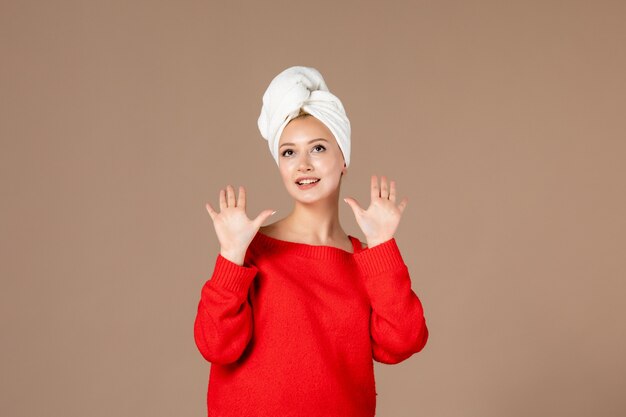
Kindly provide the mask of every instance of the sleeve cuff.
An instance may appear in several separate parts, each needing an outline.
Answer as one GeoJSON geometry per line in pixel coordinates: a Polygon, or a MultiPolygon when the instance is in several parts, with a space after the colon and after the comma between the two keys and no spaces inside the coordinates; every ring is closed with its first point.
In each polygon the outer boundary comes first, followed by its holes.
{"type": "Polygon", "coordinates": [[[365,276],[374,276],[400,267],[404,267],[405,264],[394,237],[387,241],[372,247],[369,247],[360,252],[356,253],[353,257],[361,274],[365,276]]]}
{"type": "Polygon", "coordinates": [[[246,266],[239,265],[227,259],[220,254],[218,254],[212,276],[209,282],[211,282],[224,288],[234,292],[242,296],[246,294],[252,281],[259,270],[254,265],[246,266]]]}

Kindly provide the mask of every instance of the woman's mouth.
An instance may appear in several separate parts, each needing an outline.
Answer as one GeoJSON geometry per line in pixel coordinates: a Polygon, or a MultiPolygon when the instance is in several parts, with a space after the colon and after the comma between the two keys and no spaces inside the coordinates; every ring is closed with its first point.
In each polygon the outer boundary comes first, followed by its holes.
{"type": "Polygon", "coordinates": [[[304,190],[309,189],[315,186],[320,180],[321,179],[307,179],[296,183],[299,189],[304,190]]]}

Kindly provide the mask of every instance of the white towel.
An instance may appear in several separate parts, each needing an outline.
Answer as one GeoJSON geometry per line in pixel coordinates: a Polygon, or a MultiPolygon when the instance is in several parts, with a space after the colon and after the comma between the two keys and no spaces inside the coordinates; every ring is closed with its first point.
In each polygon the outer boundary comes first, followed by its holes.
{"type": "Polygon", "coordinates": [[[293,66],[284,70],[272,80],[263,96],[263,106],[258,121],[258,126],[263,138],[268,141],[269,148],[278,166],[279,163],[279,140],[283,130],[290,120],[297,116],[301,108],[312,115],[325,124],[334,136],[343,154],[346,166],[350,164],[350,145],[351,127],[344,108],[339,98],[330,92],[320,72],[316,68],[301,66],[293,66]]]}

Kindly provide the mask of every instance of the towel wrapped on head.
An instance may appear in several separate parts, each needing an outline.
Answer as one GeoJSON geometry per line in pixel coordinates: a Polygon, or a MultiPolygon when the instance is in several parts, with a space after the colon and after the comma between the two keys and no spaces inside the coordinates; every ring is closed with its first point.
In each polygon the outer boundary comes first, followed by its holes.
{"type": "Polygon", "coordinates": [[[316,68],[301,66],[293,66],[284,70],[272,80],[263,96],[263,106],[258,121],[258,126],[263,138],[267,140],[271,152],[278,166],[279,163],[279,140],[283,130],[290,120],[298,116],[301,109],[310,114],[325,124],[334,136],[343,154],[346,166],[350,164],[350,143],[351,127],[344,108],[339,98],[330,92],[320,72],[316,68]]]}

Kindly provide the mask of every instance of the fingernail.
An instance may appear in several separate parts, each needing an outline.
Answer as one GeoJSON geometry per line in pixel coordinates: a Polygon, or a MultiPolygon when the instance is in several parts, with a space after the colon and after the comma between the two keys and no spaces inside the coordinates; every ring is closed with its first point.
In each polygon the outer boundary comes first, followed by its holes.
{"type": "Polygon", "coordinates": [[[278,210],[276,210],[272,212],[271,215],[275,214],[277,211],[278,210]]]}

